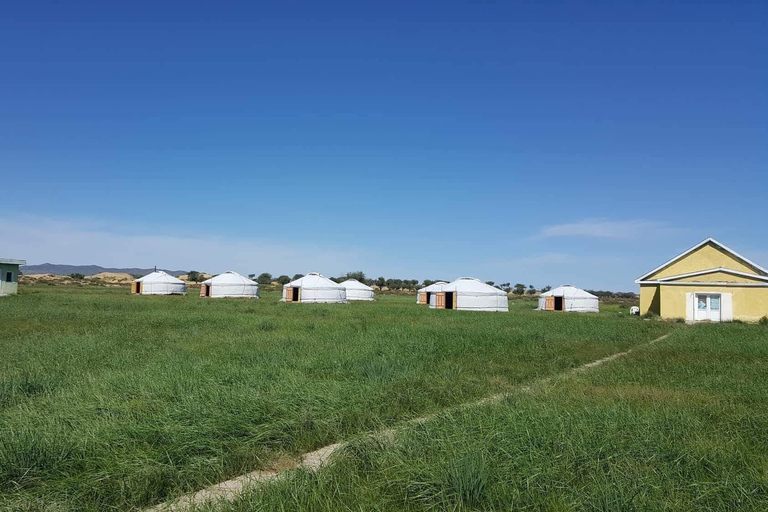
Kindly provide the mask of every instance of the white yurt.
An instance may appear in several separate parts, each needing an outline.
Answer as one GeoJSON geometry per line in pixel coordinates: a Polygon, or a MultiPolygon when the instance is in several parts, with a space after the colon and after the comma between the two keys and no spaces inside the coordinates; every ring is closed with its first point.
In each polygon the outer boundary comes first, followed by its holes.
{"type": "Polygon", "coordinates": [[[347,303],[346,288],[336,283],[322,275],[316,272],[312,272],[283,286],[283,290],[282,301],[287,302],[318,303],[347,303]]]}
{"type": "Polygon", "coordinates": [[[186,294],[186,286],[183,281],[172,276],[163,271],[155,271],[147,275],[133,281],[131,293],[135,294],[150,295],[181,295],[186,294]]]}
{"type": "Polygon", "coordinates": [[[430,304],[430,302],[435,292],[441,291],[443,285],[449,284],[444,281],[438,281],[428,286],[418,289],[417,294],[417,304],[422,305],[430,304]]]}
{"type": "Polygon", "coordinates": [[[227,271],[202,282],[200,295],[201,297],[220,298],[226,297],[241,298],[259,298],[259,288],[257,283],[233,271],[227,271]]]}
{"type": "Polygon", "coordinates": [[[448,284],[441,286],[441,290],[434,293],[434,298],[430,303],[430,308],[441,309],[449,309],[477,311],[508,312],[508,300],[507,293],[499,289],[489,285],[475,278],[467,277],[462,277],[448,284]]]}
{"type": "Polygon", "coordinates": [[[558,311],[595,312],[599,312],[599,304],[598,297],[574,286],[570,285],[563,285],[539,295],[539,309],[543,311],[558,311]]]}
{"type": "Polygon", "coordinates": [[[339,284],[346,289],[346,298],[350,301],[371,301],[375,300],[373,288],[362,283],[355,279],[349,279],[339,284]]]}

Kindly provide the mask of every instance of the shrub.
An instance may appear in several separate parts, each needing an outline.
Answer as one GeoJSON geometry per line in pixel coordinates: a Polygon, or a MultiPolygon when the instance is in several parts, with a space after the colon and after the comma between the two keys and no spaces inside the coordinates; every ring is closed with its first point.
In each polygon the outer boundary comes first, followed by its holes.
{"type": "Polygon", "coordinates": [[[758,325],[768,326],[768,315],[766,315],[761,318],[758,323],[760,324],[758,325]]]}

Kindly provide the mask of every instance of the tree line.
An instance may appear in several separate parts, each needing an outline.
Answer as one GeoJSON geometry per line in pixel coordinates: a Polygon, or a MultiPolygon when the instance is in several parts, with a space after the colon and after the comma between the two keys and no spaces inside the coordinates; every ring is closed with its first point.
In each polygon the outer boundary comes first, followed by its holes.
{"type": "MultiPolygon", "coordinates": [[[[415,279],[386,278],[382,276],[375,278],[368,278],[363,271],[354,271],[335,277],[328,277],[335,282],[340,283],[349,279],[354,279],[369,286],[375,287],[382,289],[414,291],[422,287],[428,286],[442,280],[426,279],[422,281],[415,279]]],[[[518,296],[533,295],[547,292],[553,288],[548,285],[538,289],[532,285],[527,285],[520,283],[512,285],[508,282],[496,285],[494,281],[486,281],[487,284],[518,296]]],[[[295,274],[291,277],[285,274],[274,277],[271,273],[265,272],[258,275],[254,274],[248,274],[248,278],[254,280],[261,285],[269,285],[276,281],[281,286],[303,277],[303,274],[295,274]]],[[[635,294],[631,292],[618,292],[585,290],[601,298],[635,298],[635,294]]],[[[188,280],[196,282],[204,280],[202,273],[193,270],[188,272],[188,280]]]]}

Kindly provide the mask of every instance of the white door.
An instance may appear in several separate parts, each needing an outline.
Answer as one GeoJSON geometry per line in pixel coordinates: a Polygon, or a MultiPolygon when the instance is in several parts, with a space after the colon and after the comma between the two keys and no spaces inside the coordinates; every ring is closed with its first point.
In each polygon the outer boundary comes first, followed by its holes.
{"type": "Polygon", "coordinates": [[[721,319],[721,294],[696,294],[694,308],[695,306],[695,321],[708,321],[719,322],[721,319]]]}
{"type": "Polygon", "coordinates": [[[709,302],[709,320],[715,322],[719,322],[721,319],[721,294],[708,294],[709,302]]]}

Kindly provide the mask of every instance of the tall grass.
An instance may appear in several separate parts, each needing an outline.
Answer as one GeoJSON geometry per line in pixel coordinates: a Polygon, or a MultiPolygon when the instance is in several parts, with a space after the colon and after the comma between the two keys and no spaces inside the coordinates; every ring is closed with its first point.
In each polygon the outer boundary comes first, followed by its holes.
{"type": "MultiPolygon", "coordinates": [[[[610,313],[590,316],[549,314],[532,311],[530,302],[514,303],[509,314],[488,314],[432,310],[414,305],[411,297],[383,296],[375,303],[340,305],[282,304],[277,294],[266,292],[261,300],[206,300],[195,297],[132,297],[124,287],[27,287],[17,296],[2,299],[3,327],[0,343],[0,509],[87,510],[128,509],[152,504],[250,470],[271,467],[304,451],[550,375],[655,338],[674,326],[610,313]]],[[[471,506],[484,501],[493,478],[485,458],[467,457],[427,480],[448,499],[471,506]]]]}
{"type": "Polygon", "coordinates": [[[298,471],[285,480],[250,492],[235,504],[208,508],[219,512],[285,510],[329,511],[336,510],[536,510],[633,511],[768,510],[768,345],[768,330],[759,325],[702,325],[676,330],[669,339],[587,372],[555,379],[526,391],[513,391],[505,402],[461,411],[408,429],[391,444],[363,438],[354,442],[330,467],[314,475],[298,471]]]}

